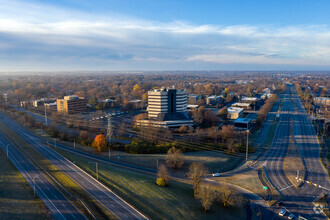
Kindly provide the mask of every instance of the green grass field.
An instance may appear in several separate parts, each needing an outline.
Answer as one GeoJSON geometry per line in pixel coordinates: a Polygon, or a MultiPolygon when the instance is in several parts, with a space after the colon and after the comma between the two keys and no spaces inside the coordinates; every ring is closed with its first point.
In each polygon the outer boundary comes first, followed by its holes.
{"type": "Polygon", "coordinates": [[[0,150],[0,219],[29,219],[33,220],[38,219],[50,219],[47,215],[47,211],[42,201],[38,197],[34,199],[34,194],[32,189],[29,185],[16,169],[6,157],[2,150],[0,150]]]}
{"type": "MultiPolygon", "coordinates": [[[[205,213],[199,201],[193,198],[193,190],[191,185],[189,184],[172,180],[168,187],[160,187],[155,184],[155,176],[151,176],[146,174],[141,174],[128,170],[99,163],[99,180],[101,181],[120,196],[139,210],[148,216],[152,219],[235,219],[244,219],[246,214],[244,208],[238,209],[226,208],[217,203],[212,206],[211,210],[205,213]]],[[[79,156],[69,154],[63,151],[58,151],[69,159],[88,172],[95,176],[95,165],[88,163],[88,160],[79,156]]]]}

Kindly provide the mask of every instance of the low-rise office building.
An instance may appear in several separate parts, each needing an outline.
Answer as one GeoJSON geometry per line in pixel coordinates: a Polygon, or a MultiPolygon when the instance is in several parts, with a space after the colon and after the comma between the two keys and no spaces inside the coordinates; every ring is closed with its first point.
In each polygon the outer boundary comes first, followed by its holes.
{"type": "Polygon", "coordinates": [[[85,98],[76,96],[77,95],[73,95],[71,96],[64,96],[64,99],[57,99],[57,111],[60,113],[71,114],[83,112],[87,110],[87,102],[85,98]]]}
{"type": "Polygon", "coordinates": [[[246,130],[251,128],[252,126],[252,120],[248,118],[237,118],[234,122],[234,124],[235,128],[242,129],[246,130]]]}
{"type": "Polygon", "coordinates": [[[251,108],[251,107],[250,103],[242,103],[238,102],[233,104],[232,103],[231,107],[235,107],[244,108],[246,110],[250,110],[251,108]]]}
{"type": "Polygon", "coordinates": [[[227,118],[230,119],[236,119],[238,118],[243,114],[244,110],[243,108],[233,107],[229,107],[227,110],[228,114],[227,112],[227,118]]]}

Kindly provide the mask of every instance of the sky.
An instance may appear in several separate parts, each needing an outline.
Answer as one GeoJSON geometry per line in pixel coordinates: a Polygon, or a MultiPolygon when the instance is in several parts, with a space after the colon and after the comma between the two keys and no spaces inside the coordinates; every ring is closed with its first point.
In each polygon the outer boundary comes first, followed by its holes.
{"type": "Polygon", "coordinates": [[[324,0],[211,0],[58,0],[12,0],[6,1],[0,0],[0,72],[7,71],[126,71],[189,70],[330,70],[330,1],[324,0]]]}

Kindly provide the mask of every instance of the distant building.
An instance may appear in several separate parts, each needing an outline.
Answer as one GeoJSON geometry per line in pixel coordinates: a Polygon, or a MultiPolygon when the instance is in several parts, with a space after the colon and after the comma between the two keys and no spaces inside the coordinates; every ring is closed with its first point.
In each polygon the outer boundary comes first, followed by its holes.
{"type": "Polygon", "coordinates": [[[64,99],[57,99],[57,110],[59,113],[72,114],[86,111],[87,107],[87,102],[85,98],[79,97],[75,95],[71,95],[73,96],[64,96],[64,99]]]}
{"type": "Polygon", "coordinates": [[[221,104],[222,97],[220,96],[210,96],[206,98],[206,104],[209,105],[214,105],[221,104]]]}
{"type": "Polygon", "coordinates": [[[38,100],[33,100],[32,103],[33,106],[37,108],[38,107],[44,106],[45,103],[49,103],[54,102],[57,100],[54,98],[42,98],[38,100]]]}
{"type": "Polygon", "coordinates": [[[238,118],[243,114],[244,110],[243,108],[233,107],[229,107],[227,110],[228,114],[227,112],[227,118],[230,119],[236,119],[238,118]]]}
{"type": "Polygon", "coordinates": [[[315,97],[314,99],[314,103],[317,105],[323,105],[327,106],[330,105],[330,98],[328,97],[315,97]]]}
{"type": "Polygon", "coordinates": [[[147,107],[148,115],[148,120],[141,120],[137,121],[137,125],[142,126],[151,126],[168,128],[175,127],[179,127],[184,125],[191,126],[193,125],[193,121],[189,117],[187,114],[187,93],[185,90],[167,89],[162,89],[158,90],[148,91],[148,109],[147,107]]]}
{"type": "Polygon", "coordinates": [[[32,103],[29,101],[21,101],[20,104],[21,107],[26,108],[32,103]]]}
{"type": "Polygon", "coordinates": [[[260,101],[261,100],[255,97],[243,97],[241,100],[241,102],[246,103],[256,103],[260,101]]]}
{"type": "Polygon", "coordinates": [[[239,129],[250,129],[252,125],[252,120],[248,118],[237,118],[234,122],[234,126],[239,129]]]}
{"type": "Polygon", "coordinates": [[[47,109],[54,110],[54,112],[57,108],[57,103],[55,102],[53,103],[44,103],[44,105],[47,109]]]}
{"type": "Polygon", "coordinates": [[[131,104],[133,108],[137,109],[142,107],[142,101],[140,100],[131,100],[127,102],[131,104]]]}
{"type": "Polygon", "coordinates": [[[238,102],[233,104],[232,103],[231,107],[235,107],[244,108],[246,110],[252,109],[251,108],[251,107],[250,103],[242,103],[238,102]]]}
{"type": "Polygon", "coordinates": [[[193,105],[197,104],[198,101],[201,100],[201,96],[200,95],[190,94],[189,94],[188,98],[188,102],[189,104],[193,104],[193,105]]]}
{"type": "Polygon", "coordinates": [[[199,105],[196,105],[188,104],[187,107],[188,112],[190,110],[194,110],[199,108],[199,105]]]}

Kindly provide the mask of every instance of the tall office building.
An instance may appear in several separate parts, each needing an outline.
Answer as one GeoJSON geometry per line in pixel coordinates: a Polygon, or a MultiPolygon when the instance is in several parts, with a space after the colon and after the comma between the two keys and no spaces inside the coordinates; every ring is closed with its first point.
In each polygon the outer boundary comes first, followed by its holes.
{"type": "Polygon", "coordinates": [[[87,102],[85,98],[79,97],[74,95],[72,96],[64,96],[64,99],[57,99],[57,111],[60,113],[72,114],[86,111],[87,107],[87,102]]]}
{"type": "Polygon", "coordinates": [[[157,90],[149,91],[148,94],[148,118],[150,119],[154,119],[161,115],[166,114],[185,113],[187,110],[187,92],[183,90],[169,89],[160,89],[162,90],[157,90]]]}
{"type": "Polygon", "coordinates": [[[186,90],[166,89],[156,89],[158,90],[148,91],[148,109],[147,107],[148,114],[148,120],[140,120],[137,124],[142,126],[145,125],[152,126],[165,127],[169,128],[170,127],[179,127],[183,125],[192,126],[193,122],[187,114],[187,100],[188,98],[186,90]]]}

